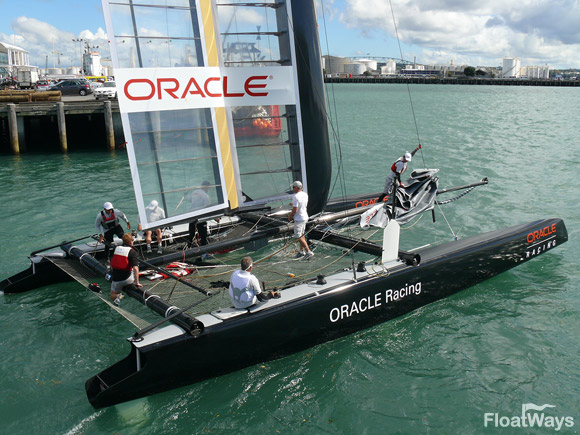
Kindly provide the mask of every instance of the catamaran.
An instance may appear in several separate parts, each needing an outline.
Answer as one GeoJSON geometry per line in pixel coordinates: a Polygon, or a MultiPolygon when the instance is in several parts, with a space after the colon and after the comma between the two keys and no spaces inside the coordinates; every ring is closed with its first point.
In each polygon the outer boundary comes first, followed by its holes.
{"type": "Polygon", "coordinates": [[[442,244],[404,251],[399,248],[400,227],[421,215],[459,197],[478,186],[488,183],[486,179],[464,186],[440,190],[437,169],[417,170],[381,204],[375,204],[379,193],[329,199],[332,181],[329,129],[314,2],[310,0],[277,0],[258,2],[231,0],[185,0],[136,2],[129,0],[103,0],[125,136],[138,211],[143,229],[164,228],[164,255],[141,255],[144,289],[127,289],[127,294],[161,316],[158,321],[145,321],[128,299],[117,308],[100,291],[109,272],[100,242],[75,240],[30,254],[31,268],[1,282],[0,289],[13,294],[69,279],[77,280],[139,328],[129,340],[129,355],[86,381],[87,400],[97,409],[186,385],[290,354],[394,318],[451,295],[545,253],[568,240],[565,223],[556,218],[538,220],[442,244]],[[249,252],[258,259],[260,275],[270,273],[268,285],[280,290],[281,298],[266,300],[246,309],[234,309],[227,293],[227,281],[237,261],[249,252]],[[307,237],[316,243],[316,261],[293,260],[292,224],[287,221],[290,184],[299,179],[309,195],[307,237]],[[207,222],[210,243],[193,247],[186,242],[186,222],[207,222]],[[165,210],[165,219],[148,222],[147,205],[154,200],[165,210]],[[381,240],[373,242],[364,230],[375,224],[381,240]],[[439,195],[462,190],[461,194],[444,202],[439,195]],[[215,257],[201,260],[203,253],[215,257]]]}

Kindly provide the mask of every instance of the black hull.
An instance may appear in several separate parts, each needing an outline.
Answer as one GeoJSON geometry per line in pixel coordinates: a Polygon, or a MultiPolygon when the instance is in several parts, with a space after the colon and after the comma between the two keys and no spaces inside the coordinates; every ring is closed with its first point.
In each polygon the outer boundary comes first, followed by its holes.
{"type": "Polygon", "coordinates": [[[463,240],[421,250],[422,264],[418,267],[402,265],[393,268],[388,276],[367,276],[353,282],[306,296],[272,308],[246,314],[205,328],[199,336],[181,335],[137,349],[133,343],[130,355],[87,381],[86,388],[89,400],[95,409],[146,396],[227,373],[261,362],[275,359],[395,318],[425,305],[449,296],[512,268],[567,241],[567,230],[561,219],[548,219],[472,237],[463,240]],[[137,372],[137,354],[142,368],[137,372]],[[260,331],[260,339],[256,341],[256,331],[260,331]]]}
{"type": "Polygon", "coordinates": [[[72,281],[72,278],[63,271],[48,260],[39,257],[29,268],[9,278],[0,281],[0,291],[7,293],[20,293],[62,282],[72,281]]]}

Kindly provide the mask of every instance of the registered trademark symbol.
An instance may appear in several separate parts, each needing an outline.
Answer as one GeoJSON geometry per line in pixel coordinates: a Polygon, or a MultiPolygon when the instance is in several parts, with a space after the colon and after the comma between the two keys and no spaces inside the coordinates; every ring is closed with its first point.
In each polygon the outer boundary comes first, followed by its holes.
{"type": "Polygon", "coordinates": [[[270,75],[269,78],[271,80],[273,80],[273,75],[270,75]]]}

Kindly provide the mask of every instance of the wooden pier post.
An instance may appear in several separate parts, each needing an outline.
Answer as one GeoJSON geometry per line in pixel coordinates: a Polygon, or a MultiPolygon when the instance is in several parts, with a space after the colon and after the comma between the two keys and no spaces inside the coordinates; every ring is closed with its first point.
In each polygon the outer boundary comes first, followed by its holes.
{"type": "Polygon", "coordinates": [[[115,150],[115,142],[114,127],[112,110],[112,106],[110,101],[104,101],[104,117],[105,121],[106,137],[108,148],[111,151],[115,150]]]}
{"type": "Polygon", "coordinates": [[[12,103],[7,104],[8,110],[8,120],[10,140],[11,147],[13,154],[19,155],[20,153],[18,137],[18,125],[16,111],[16,106],[12,103]]]}
{"type": "Polygon", "coordinates": [[[66,127],[64,108],[64,102],[57,102],[56,106],[57,110],[57,118],[59,134],[61,152],[65,153],[68,151],[66,127]]]}

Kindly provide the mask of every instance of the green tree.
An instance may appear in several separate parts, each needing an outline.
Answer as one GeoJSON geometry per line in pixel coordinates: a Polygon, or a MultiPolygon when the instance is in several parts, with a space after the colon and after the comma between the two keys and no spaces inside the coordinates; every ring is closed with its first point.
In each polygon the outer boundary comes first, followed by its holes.
{"type": "Polygon", "coordinates": [[[464,75],[470,77],[476,76],[475,75],[475,68],[470,66],[469,66],[464,69],[464,75]]]}

